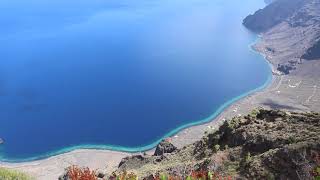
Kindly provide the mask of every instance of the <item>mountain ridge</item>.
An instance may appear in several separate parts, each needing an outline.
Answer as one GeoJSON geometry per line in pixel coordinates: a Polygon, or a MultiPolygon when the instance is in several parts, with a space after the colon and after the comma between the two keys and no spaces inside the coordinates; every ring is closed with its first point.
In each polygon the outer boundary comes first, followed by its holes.
{"type": "Polygon", "coordinates": [[[280,73],[284,74],[288,74],[296,69],[298,65],[309,60],[316,60],[320,59],[319,47],[320,31],[320,0],[276,0],[269,4],[264,8],[257,11],[252,15],[247,16],[243,21],[243,25],[253,32],[260,33],[262,38],[254,47],[258,51],[262,52],[272,59],[270,62],[275,66],[280,73]]]}

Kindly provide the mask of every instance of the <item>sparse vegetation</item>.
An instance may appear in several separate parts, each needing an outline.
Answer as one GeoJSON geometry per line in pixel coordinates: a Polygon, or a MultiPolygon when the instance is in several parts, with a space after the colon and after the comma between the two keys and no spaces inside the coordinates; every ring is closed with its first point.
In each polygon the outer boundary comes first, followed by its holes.
{"type": "Polygon", "coordinates": [[[0,168],[0,179],[3,180],[35,180],[32,177],[24,173],[16,171],[17,170],[12,170],[4,168],[0,168]]]}
{"type": "Polygon", "coordinates": [[[214,146],[214,152],[218,152],[220,150],[220,146],[221,145],[217,144],[215,145],[214,146]]]}
{"type": "Polygon", "coordinates": [[[253,160],[252,159],[250,152],[248,152],[245,157],[245,163],[249,163],[253,160]]]}
{"type": "Polygon", "coordinates": [[[290,136],[288,140],[290,145],[291,144],[292,144],[297,142],[296,138],[292,136],[291,137],[290,136]]]}
{"type": "Polygon", "coordinates": [[[138,180],[138,178],[136,174],[132,172],[128,173],[127,171],[124,171],[118,174],[118,175],[114,173],[108,178],[111,180],[138,180]]]}

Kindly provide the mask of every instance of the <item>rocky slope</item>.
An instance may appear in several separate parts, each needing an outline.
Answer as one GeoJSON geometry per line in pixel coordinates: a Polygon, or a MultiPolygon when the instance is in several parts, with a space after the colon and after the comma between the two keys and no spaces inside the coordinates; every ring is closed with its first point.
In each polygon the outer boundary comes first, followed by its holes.
{"type": "Polygon", "coordinates": [[[229,121],[227,121],[217,130],[213,132],[208,132],[201,140],[177,150],[167,139],[157,147],[162,150],[152,155],[137,155],[125,158],[121,162],[118,169],[115,174],[126,171],[135,173],[139,176],[149,179],[154,179],[159,174],[168,174],[172,176],[185,177],[197,171],[213,172],[223,177],[229,176],[244,179],[312,179],[314,175],[313,171],[320,166],[320,114],[311,112],[309,113],[299,113],[271,110],[259,109],[244,117],[236,117],[229,121]]]}
{"type": "Polygon", "coordinates": [[[306,60],[315,60],[320,59],[320,51],[319,47],[320,37],[320,0],[278,0],[274,1],[263,9],[259,10],[253,14],[244,19],[243,24],[249,29],[255,32],[261,33],[262,35],[261,41],[255,45],[255,49],[267,55],[267,57],[277,70],[284,74],[288,74],[297,68],[297,65],[302,63],[306,60]]]}

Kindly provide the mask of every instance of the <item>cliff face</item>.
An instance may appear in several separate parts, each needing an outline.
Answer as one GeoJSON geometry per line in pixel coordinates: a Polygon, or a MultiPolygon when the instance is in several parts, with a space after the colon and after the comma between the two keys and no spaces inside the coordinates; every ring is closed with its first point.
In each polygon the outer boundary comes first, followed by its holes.
{"type": "Polygon", "coordinates": [[[320,114],[316,113],[294,113],[272,110],[259,109],[244,117],[237,117],[225,122],[218,130],[212,132],[208,132],[201,140],[180,149],[175,150],[170,153],[156,154],[152,156],[144,155],[139,155],[126,158],[119,164],[118,173],[125,171],[134,172],[141,177],[148,177],[148,179],[155,179],[156,174],[169,174],[173,176],[185,177],[191,174],[195,171],[213,172],[225,177],[229,176],[246,179],[313,179],[313,170],[320,166],[320,114]]]}
{"type": "Polygon", "coordinates": [[[252,15],[247,16],[244,20],[243,23],[246,27],[255,32],[264,32],[287,19],[304,4],[305,0],[278,0],[274,2],[273,2],[264,8],[259,10],[252,15]]]}
{"type": "Polygon", "coordinates": [[[266,54],[271,63],[280,71],[284,74],[288,74],[297,68],[297,65],[303,63],[304,60],[313,60],[320,59],[319,53],[320,29],[320,0],[276,0],[264,8],[249,16],[242,23],[249,29],[255,32],[261,33],[262,37],[260,42],[254,46],[255,49],[266,54]]]}

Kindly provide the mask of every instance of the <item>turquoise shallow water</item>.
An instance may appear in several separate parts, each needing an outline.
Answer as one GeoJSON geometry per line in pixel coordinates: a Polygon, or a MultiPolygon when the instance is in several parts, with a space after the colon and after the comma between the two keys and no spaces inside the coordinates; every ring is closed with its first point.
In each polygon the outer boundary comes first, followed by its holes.
{"type": "Polygon", "coordinates": [[[100,0],[90,1],[48,1],[33,0],[29,2],[11,1],[0,1],[0,23],[4,27],[0,31],[0,124],[0,136],[6,140],[0,148],[1,159],[8,161],[22,161],[38,159],[80,148],[108,149],[126,151],[140,151],[152,148],[163,138],[174,134],[184,128],[201,123],[208,122],[234,101],[254,91],[262,89],[270,82],[271,74],[269,66],[262,56],[250,50],[247,46],[256,40],[256,35],[247,31],[241,23],[245,16],[264,6],[263,2],[248,0],[239,2],[234,0],[146,1],[104,1],[100,0]]]}

